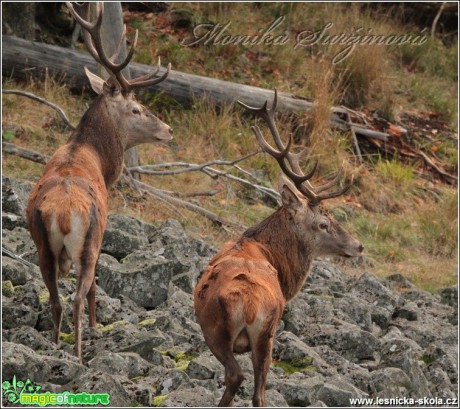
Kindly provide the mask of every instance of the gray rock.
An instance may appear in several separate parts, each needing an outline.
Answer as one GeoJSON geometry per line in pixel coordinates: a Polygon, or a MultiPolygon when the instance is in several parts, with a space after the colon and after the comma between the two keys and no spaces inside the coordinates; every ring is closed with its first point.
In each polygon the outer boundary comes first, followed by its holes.
{"type": "Polygon", "coordinates": [[[30,273],[28,272],[29,268],[22,263],[16,260],[12,259],[8,257],[2,257],[2,280],[7,282],[7,280],[11,281],[14,286],[20,285],[24,285],[31,277],[30,273]]]}
{"type": "Polygon", "coordinates": [[[369,332],[361,330],[358,326],[342,321],[337,321],[335,326],[327,324],[322,327],[320,332],[313,332],[308,335],[304,335],[304,337],[310,345],[327,345],[336,351],[345,358],[353,362],[358,362],[365,359],[374,359],[376,350],[378,345],[378,341],[376,337],[369,332]]]}
{"type": "Polygon", "coordinates": [[[56,349],[56,344],[53,343],[39,332],[35,329],[29,326],[21,326],[12,329],[8,331],[7,339],[11,342],[24,345],[29,347],[35,351],[41,350],[40,351],[52,349],[56,349]]]}
{"type": "Polygon", "coordinates": [[[75,378],[70,382],[62,387],[60,392],[66,391],[71,391],[75,393],[83,392],[90,393],[108,393],[110,396],[110,406],[115,407],[128,407],[131,403],[130,396],[127,391],[123,388],[122,383],[123,381],[127,381],[127,378],[109,374],[95,369],[89,369],[83,374],[75,378]]]}
{"type": "Polygon", "coordinates": [[[410,321],[414,321],[418,320],[418,314],[419,314],[417,305],[413,302],[409,301],[395,310],[393,318],[397,317],[406,319],[410,321]]]}
{"type": "Polygon", "coordinates": [[[32,307],[28,305],[16,302],[16,301],[10,298],[6,298],[2,296],[2,325],[4,329],[10,329],[22,326],[28,326],[34,328],[38,320],[38,312],[32,307]]]}
{"type": "Polygon", "coordinates": [[[324,378],[318,375],[314,377],[292,380],[287,380],[277,381],[276,388],[284,398],[289,405],[290,406],[308,406],[317,400],[318,391],[322,388],[325,382],[324,378]]]}
{"type": "Polygon", "coordinates": [[[162,404],[162,406],[167,407],[208,407],[215,406],[217,403],[213,393],[203,387],[199,386],[190,387],[182,386],[180,388],[172,392],[166,396],[166,398],[162,404]]]}
{"type": "Polygon", "coordinates": [[[274,389],[269,389],[267,390],[266,391],[266,406],[269,407],[286,407],[289,405],[288,404],[281,393],[274,389]]]}
{"type": "Polygon", "coordinates": [[[208,353],[204,353],[190,362],[186,370],[186,372],[190,378],[199,379],[211,379],[215,376],[216,371],[223,367],[214,356],[209,352],[208,353]]]}
{"type": "Polygon", "coordinates": [[[31,246],[35,247],[29,232],[26,228],[22,227],[16,227],[12,230],[2,230],[2,245],[14,253],[18,255],[24,252],[27,246],[31,246]]]}
{"type": "Polygon", "coordinates": [[[160,381],[158,385],[157,393],[160,395],[165,396],[178,389],[181,385],[185,385],[188,387],[192,387],[193,385],[188,376],[185,372],[177,369],[171,369],[166,372],[160,381]]]}
{"type": "Polygon", "coordinates": [[[328,406],[336,407],[337,406],[343,406],[347,407],[350,406],[350,400],[353,398],[360,398],[366,396],[365,394],[357,390],[350,385],[347,386],[342,384],[340,386],[332,383],[327,382],[319,390],[316,395],[317,399],[323,402],[328,406]]]}
{"type": "Polygon", "coordinates": [[[2,211],[12,213],[21,216],[25,217],[25,210],[27,203],[33,184],[29,181],[15,180],[9,177],[2,175],[2,211]]]}
{"type": "Polygon", "coordinates": [[[125,263],[121,264],[114,262],[114,259],[108,259],[108,255],[101,255],[97,269],[97,274],[99,278],[98,283],[111,297],[116,297],[124,295],[130,298],[136,303],[142,307],[153,308],[159,305],[166,300],[168,292],[169,283],[172,277],[175,266],[174,262],[166,259],[164,257],[147,250],[141,253],[137,252],[133,253],[125,259],[125,263]]]}
{"type": "Polygon", "coordinates": [[[148,237],[154,233],[155,227],[127,215],[113,214],[114,215],[109,215],[106,229],[104,235],[101,251],[110,255],[120,260],[137,250],[148,243],[148,237]]]}
{"type": "Polygon", "coordinates": [[[27,222],[25,218],[19,215],[13,213],[3,212],[2,210],[2,228],[8,230],[12,230],[17,227],[27,228],[27,222]]]}
{"type": "Polygon", "coordinates": [[[396,307],[401,301],[399,296],[386,287],[384,281],[380,280],[376,277],[369,273],[364,273],[357,281],[350,286],[350,292],[356,294],[358,299],[362,301],[366,301],[372,308],[371,312],[372,320],[383,329],[387,328],[392,317],[396,307]]]}
{"type": "Polygon", "coordinates": [[[371,378],[376,390],[375,396],[385,398],[391,397],[408,396],[412,386],[410,378],[407,375],[402,369],[393,367],[379,369],[371,372],[371,378]]]}
{"type": "Polygon", "coordinates": [[[458,307],[458,286],[453,286],[442,289],[440,292],[441,300],[441,302],[455,308],[457,311],[458,307]]]}
{"type": "Polygon", "coordinates": [[[152,364],[148,362],[136,353],[132,352],[123,352],[117,353],[108,351],[104,351],[97,354],[97,356],[88,362],[88,366],[91,368],[115,375],[124,375],[130,379],[136,377],[143,377],[148,375],[152,366],[152,364]]]}
{"type": "Polygon", "coordinates": [[[86,372],[86,367],[70,360],[38,355],[30,348],[24,345],[7,342],[2,343],[2,375],[4,379],[12,379],[14,375],[18,379],[25,379],[29,378],[36,383],[50,382],[56,384],[63,384],[69,382],[73,379],[86,372]]]}
{"type": "Polygon", "coordinates": [[[303,342],[296,336],[289,332],[282,332],[276,339],[273,349],[273,355],[274,359],[278,359],[286,362],[293,366],[304,367],[308,367],[310,371],[316,371],[325,375],[331,375],[336,373],[335,369],[329,365],[327,363],[312,347],[310,347],[303,342]]]}
{"type": "Polygon", "coordinates": [[[404,371],[411,381],[411,397],[432,397],[429,385],[422,368],[426,364],[417,357],[421,356],[421,348],[413,341],[405,337],[394,327],[390,332],[383,337],[381,341],[381,353],[380,368],[389,367],[399,368],[404,371]]]}

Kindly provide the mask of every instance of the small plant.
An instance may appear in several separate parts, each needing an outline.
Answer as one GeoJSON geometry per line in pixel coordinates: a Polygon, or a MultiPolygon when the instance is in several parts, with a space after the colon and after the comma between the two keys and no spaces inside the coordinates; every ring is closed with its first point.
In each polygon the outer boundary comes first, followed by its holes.
{"type": "Polygon", "coordinates": [[[283,369],[285,373],[290,375],[299,372],[306,372],[304,371],[312,372],[317,371],[313,364],[313,358],[308,356],[304,356],[306,357],[296,359],[291,361],[283,361],[279,360],[277,361],[273,361],[272,365],[283,369]]]}
{"type": "Polygon", "coordinates": [[[458,221],[458,197],[456,193],[448,193],[443,195],[436,207],[432,204],[424,205],[417,213],[417,223],[419,227],[421,236],[421,243],[428,253],[437,256],[453,257],[457,253],[458,247],[458,233],[457,229],[458,221]]]}

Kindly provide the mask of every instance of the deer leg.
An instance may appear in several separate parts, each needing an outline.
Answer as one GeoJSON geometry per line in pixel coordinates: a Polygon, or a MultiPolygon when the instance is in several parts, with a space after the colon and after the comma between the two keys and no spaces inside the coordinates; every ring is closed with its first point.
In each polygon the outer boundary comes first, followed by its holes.
{"type": "Polygon", "coordinates": [[[87,299],[89,312],[89,327],[92,328],[96,328],[96,279],[94,278],[90,288],[87,295],[87,299]]]}
{"type": "Polygon", "coordinates": [[[218,406],[225,407],[233,406],[233,401],[234,397],[237,392],[239,387],[245,378],[241,369],[233,354],[233,347],[230,334],[225,330],[221,330],[219,334],[213,334],[212,338],[212,342],[207,342],[212,352],[219,361],[221,362],[225,369],[225,384],[226,388],[218,406]]]}
{"type": "Polygon", "coordinates": [[[51,260],[47,258],[44,263],[40,262],[40,267],[45,284],[48,290],[50,295],[49,300],[53,321],[53,330],[52,341],[57,344],[59,344],[59,336],[63,313],[62,306],[60,300],[58,289],[58,266],[53,257],[51,260]]]}
{"type": "Polygon", "coordinates": [[[252,359],[254,371],[254,384],[253,407],[261,407],[265,406],[265,392],[267,377],[270,365],[272,361],[272,350],[275,330],[278,321],[273,317],[277,314],[275,312],[262,325],[262,329],[251,334],[251,330],[248,331],[250,339],[252,352],[252,359]]]}
{"type": "MultiPolygon", "coordinates": [[[[54,343],[59,344],[59,336],[62,317],[62,307],[59,296],[58,287],[58,271],[59,269],[57,260],[48,244],[48,239],[46,235],[44,235],[41,242],[42,244],[38,246],[39,264],[40,270],[45,284],[49,292],[49,300],[53,321],[53,332],[52,339],[54,343]]],[[[42,232],[45,232],[44,228],[42,232]]]]}
{"type": "Polygon", "coordinates": [[[75,335],[75,340],[74,353],[82,363],[81,352],[82,328],[82,323],[84,312],[84,300],[89,294],[92,286],[95,285],[95,270],[97,259],[96,257],[91,257],[91,255],[87,255],[86,257],[82,257],[81,264],[79,271],[77,285],[76,295],[75,295],[73,312],[75,335]]]}

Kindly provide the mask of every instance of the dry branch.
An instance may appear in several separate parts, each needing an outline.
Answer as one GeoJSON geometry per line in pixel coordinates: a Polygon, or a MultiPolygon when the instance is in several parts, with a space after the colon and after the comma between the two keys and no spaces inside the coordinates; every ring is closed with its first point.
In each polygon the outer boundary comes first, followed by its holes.
{"type": "MultiPolygon", "coordinates": [[[[245,226],[239,223],[227,220],[204,208],[176,197],[174,192],[166,192],[142,182],[138,181],[131,177],[129,168],[126,168],[130,180],[130,184],[136,188],[140,192],[145,192],[159,200],[166,202],[166,203],[185,208],[206,217],[220,226],[224,227],[226,226],[241,229],[245,228],[245,226]]],[[[2,146],[3,152],[21,157],[42,164],[46,164],[50,158],[47,156],[13,144],[5,142],[2,142],[2,146]]],[[[240,182],[245,180],[240,178],[240,182]]],[[[241,159],[235,161],[240,161],[241,159]]]]}
{"type": "Polygon", "coordinates": [[[66,125],[72,130],[77,129],[70,122],[67,116],[63,110],[57,105],[48,101],[47,100],[32,93],[27,92],[19,90],[6,89],[2,89],[2,93],[7,94],[11,94],[24,96],[44,104],[56,110],[66,125]]]}
{"type": "MultiPolygon", "coordinates": [[[[3,39],[2,58],[2,70],[4,75],[11,75],[16,78],[23,80],[32,75],[38,78],[44,78],[46,71],[55,78],[64,80],[69,87],[75,89],[81,89],[89,85],[83,69],[86,65],[91,71],[96,71],[96,63],[89,54],[51,45],[29,41],[12,36],[4,35],[3,39]]],[[[184,105],[191,105],[195,98],[207,98],[217,105],[229,105],[239,100],[251,106],[261,106],[264,102],[273,98],[273,91],[261,88],[176,71],[173,66],[173,70],[165,81],[148,89],[147,92],[156,92],[161,91],[184,105]]],[[[278,111],[283,112],[305,112],[311,110],[314,104],[310,101],[290,94],[278,92],[278,111]]],[[[332,107],[330,119],[331,126],[348,130],[351,122],[340,120],[340,114],[346,109],[342,107],[332,107]]],[[[151,71],[152,66],[136,63],[130,63],[131,76],[136,77],[146,74],[151,71]]],[[[383,139],[389,135],[385,133],[366,129],[366,125],[356,126],[355,132],[371,138],[378,137],[383,139]]],[[[161,69],[158,75],[162,75],[165,71],[161,69]]]]}
{"type": "Polygon", "coordinates": [[[50,158],[50,157],[28,149],[18,146],[14,144],[2,141],[2,152],[21,157],[28,160],[38,163],[42,164],[46,164],[50,158]]]}

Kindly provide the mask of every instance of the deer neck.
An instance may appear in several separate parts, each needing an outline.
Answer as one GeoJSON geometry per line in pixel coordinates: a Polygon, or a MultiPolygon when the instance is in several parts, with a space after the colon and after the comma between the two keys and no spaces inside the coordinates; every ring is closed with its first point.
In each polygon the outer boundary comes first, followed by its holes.
{"type": "Polygon", "coordinates": [[[104,98],[101,94],[83,116],[77,128],[69,140],[69,145],[74,148],[83,145],[90,146],[100,158],[101,170],[106,186],[112,185],[118,178],[123,168],[124,150],[122,138],[116,125],[108,113],[104,98]]]}
{"type": "Polygon", "coordinates": [[[290,226],[287,211],[283,208],[281,208],[259,224],[249,229],[244,233],[243,238],[250,238],[260,243],[266,254],[267,259],[275,268],[278,272],[278,278],[282,292],[287,301],[293,298],[301,288],[304,283],[310,269],[313,258],[312,248],[300,242],[295,236],[290,226]]]}

